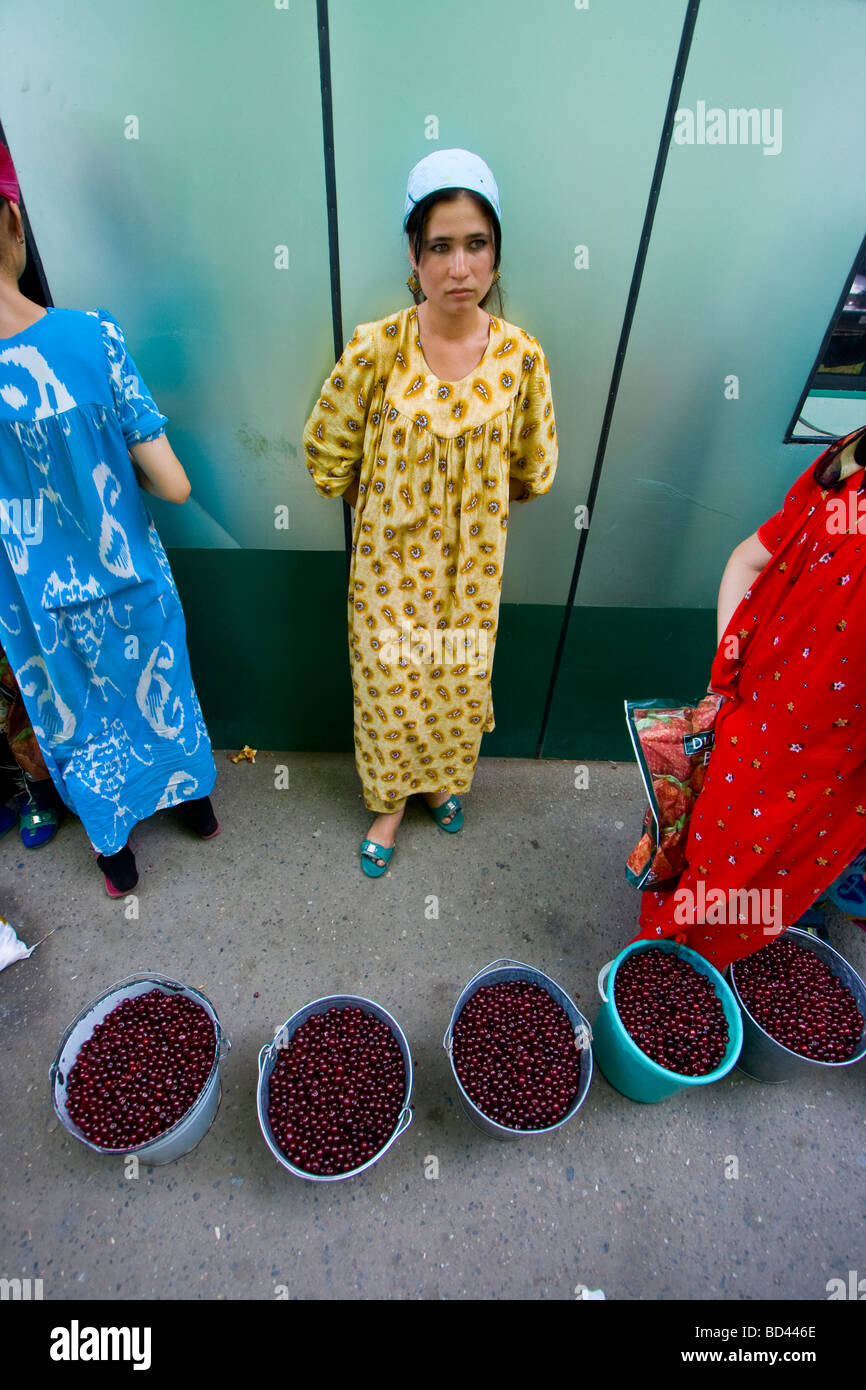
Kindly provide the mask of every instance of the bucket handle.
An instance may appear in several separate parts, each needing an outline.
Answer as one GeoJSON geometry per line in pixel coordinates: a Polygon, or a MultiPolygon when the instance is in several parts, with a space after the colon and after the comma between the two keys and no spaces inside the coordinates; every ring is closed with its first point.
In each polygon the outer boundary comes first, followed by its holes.
{"type": "MultiPolygon", "coordinates": [[[[142,971],[137,974],[132,974],[116,982],[93,1003],[99,1003],[115,991],[133,983],[140,983],[142,976],[142,971]]],[[[185,987],[158,972],[145,972],[148,978],[168,987],[166,993],[177,993],[185,987]]],[[[223,1034],[217,1021],[216,1027],[219,1034],[219,1059],[223,1059],[231,1048],[231,1040],[223,1034]]],[[[53,1089],[59,1070],[59,1057],[49,1067],[49,1082],[53,1089]]],[[[72,1023],[68,1028],[61,1042],[61,1054],[76,1024],[72,1023]]]]}
{"type": "MultiPolygon", "coordinates": [[[[511,966],[526,969],[536,969],[523,962],[508,958],[499,958],[480,968],[464,988],[469,988],[481,978],[487,972],[501,966],[511,966]]],[[[452,1034],[453,1019],[449,1024],[443,1037],[443,1049],[450,1054],[453,1039],[452,1034]]]]}
{"type": "Polygon", "coordinates": [[[602,966],[598,974],[597,985],[599,995],[603,1004],[607,1004],[609,1001],[604,989],[604,984],[613,964],[613,958],[602,966]]]}
{"type": "Polygon", "coordinates": [[[523,962],[509,958],[498,958],[481,968],[472,978],[465,987],[468,988],[478,980],[482,975],[495,968],[502,966],[513,966],[526,969],[536,969],[523,962]]]}
{"type": "MultiPolygon", "coordinates": [[[[140,983],[145,978],[165,986],[168,993],[176,993],[184,987],[158,972],[137,972],[124,977],[113,984],[89,1004],[86,1008],[92,1008],[101,1003],[116,991],[132,984],[140,983]]],[[[58,1061],[80,1019],[80,1014],[68,1026],[60,1042],[58,1061]]],[[[49,1079],[53,1088],[58,1069],[57,1059],[49,1068],[49,1079]]]]}
{"type": "Polygon", "coordinates": [[[173,980],[159,972],[145,971],[131,974],[115,982],[107,993],[112,993],[117,989],[133,984],[142,982],[142,978],[157,982],[167,987],[167,992],[176,993],[185,987],[190,988],[196,988],[192,986],[185,986],[180,982],[173,980]]]}
{"type": "MultiPolygon", "coordinates": [[[[219,1045],[219,1059],[223,1060],[231,1049],[232,1046],[231,1041],[228,1037],[220,1032],[219,1045]]],[[[52,1087],[54,1086],[59,1070],[59,1064],[56,1059],[49,1067],[49,1080],[52,1087]]]]}
{"type": "Polygon", "coordinates": [[[392,1142],[409,1127],[413,1118],[413,1112],[410,1106],[406,1106],[401,1113],[399,1117],[397,1126],[392,1136],[392,1142]]]}
{"type": "Polygon", "coordinates": [[[272,1042],[263,1045],[258,1054],[258,1074],[260,1080],[262,1075],[265,1061],[270,1057],[273,1046],[272,1042]]]}

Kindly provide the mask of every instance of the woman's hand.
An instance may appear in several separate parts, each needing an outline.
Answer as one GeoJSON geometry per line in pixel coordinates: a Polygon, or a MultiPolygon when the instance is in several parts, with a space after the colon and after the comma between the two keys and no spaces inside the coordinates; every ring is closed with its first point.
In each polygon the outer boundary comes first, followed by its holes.
{"type": "Polygon", "coordinates": [[[720,586],[717,609],[717,643],[721,640],[735,611],[745,594],[771,558],[772,553],[758,539],[757,533],[753,533],[732,552],[725,569],[720,586]]]}
{"type": "Polygon", "coordinates": [[[357,503],[359,492],[359,479],[356,477],[350,484],[342,494],[343,498],[350,507],[354,508],[357,503]]]}
{"type": "Polygon", "coordinates": [[[140,487],[159,498],[182,505],[190,495],[191,485],[183,468],[163,433],[157,439],[133,445],[129,451],[135,467],[140,487]]]}

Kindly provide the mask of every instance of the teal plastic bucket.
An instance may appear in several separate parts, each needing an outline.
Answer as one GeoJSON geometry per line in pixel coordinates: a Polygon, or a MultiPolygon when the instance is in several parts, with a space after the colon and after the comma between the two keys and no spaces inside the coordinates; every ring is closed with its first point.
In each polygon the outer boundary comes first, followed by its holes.
{"type": "Polygon", "coordinates": [[[743,1027],[740,1011],[730,987],[710,963],[691,949],[672,941],[647,939],[631,943],[612,962],[608,962],[599,972],[598,985],[602,1006],[593,1027],[593,1050],[595,1061],[610,1084],[629,1099],[643,1103],[659,1102],[686,1088],[710,1084],[726,1075],[736,1064],[743,1043],[743,1027]],[[625,1029],[614,1004],[614,988],[617,969],[627,957],[648,949],[657,949],[677,955],[711,980],[723,1007],[729,1030],[729,1041],[723,1060],[717,1068],[702,1076],[684,1076],[658,1065],[638,1047],[625,1029]]]}

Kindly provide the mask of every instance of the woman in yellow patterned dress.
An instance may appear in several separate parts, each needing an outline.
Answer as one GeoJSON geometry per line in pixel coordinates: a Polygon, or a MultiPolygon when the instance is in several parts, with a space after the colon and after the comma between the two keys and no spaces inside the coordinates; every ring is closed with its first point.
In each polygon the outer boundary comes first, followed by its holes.
{"type": "Polygon", "coordinates": [[[387,869],[408,794],[422,793],[437,823],[452,833],[464,823],[458,794],[470,790],[482,734],[495,727],[490,687],[510,500],[527,501],[551,488],[558,458],[548,367],[540,344],[522,329],[484,311],[498,274],[501,244],[499,198],[493,175],[482,159],[464,150],[444,150],[426,157],[410,173],[404,220],[413,271],[408,282],[417,303],[379,321],[357,325],[303,432],[308,467],[318,491],[326,497],[342,496],[355,508],[348,611],[356,758],[366,806],[377,815],[360,849],[364,873],[376,878],[387,869]]]}

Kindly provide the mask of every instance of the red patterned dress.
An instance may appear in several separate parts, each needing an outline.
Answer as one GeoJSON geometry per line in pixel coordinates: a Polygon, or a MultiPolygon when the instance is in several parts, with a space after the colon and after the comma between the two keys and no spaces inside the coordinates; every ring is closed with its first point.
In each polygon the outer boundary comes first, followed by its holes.
{"type": "Polygon", "coordinates": [[[866,479],[852,452],[863,430],[827,450],[793,485],[781,510],[758,530],[758,538],[773,555],[731,617],[712,666],[711,688],[726,696],[717,719],[715,746],[690,825],[686,869],[674,891],[644,893],[639,938],[678,937],[722,970],[732,961],[756,951],[783,928],[793,924],[866,845],[866,654],[863,635],[866,612],[866,479]],[[711,890],[723,890],[710,902],[731,902],[732,912],[716,906],[688,920],[684,903],[705,904],[711,890]],[[760,897],[753,893],[746,913],[733,890],[760,890],[763,912],[752,911],[760,897]]]}

